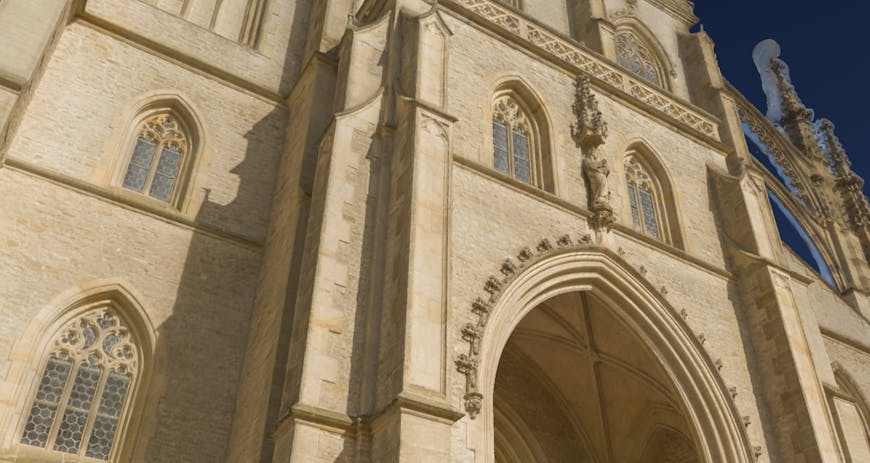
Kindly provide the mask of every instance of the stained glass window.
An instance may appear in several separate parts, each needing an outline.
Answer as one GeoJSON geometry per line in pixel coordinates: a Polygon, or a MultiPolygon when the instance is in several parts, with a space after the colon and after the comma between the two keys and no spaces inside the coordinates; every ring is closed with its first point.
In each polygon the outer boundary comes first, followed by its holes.
{"type": "Polygon", "coordinates": [[[528,136],[520,130],[514,128],[512,142],[514,158],[514,173],[515,177],[527,183],[531,182],[529,143],[528,136]]]}
{"type": "Polygon", "coordinates": [[[136,348],[128,329],[109,308],[100,308],[88,312],[69,323],[52,341],[52,347],[33,400],[21,439],[23,444],[75,455],[82,455],[103,460],[109,459],[130,387],[138,371],[136,348]]]}
{"type": "Polygon", "coordinates": [[[657,211],[654,183],[651,177],[643,166],[633,157],[627,157],[625,165],[629,202],[633,224],[635,228],[655,238],[660,238],[659,219],[657,211]]]}
{"type": "Polygon", "coordinates": [[[137,138],[123,182],[124,188],[144,194],[164,202],[170,202],[177,187],[178,179],[184,158],[189,148],[188,140],[180,123],[170,114],[158,114],[145,120],[139,130],[137,138]]]}
{"type": "Polygon", "coordinates": [[[522,107],[511,95],[504,95],[495,100],[493,107],[493,163],[495,169],[511,176],[526,183],[534,183],[535,173],[534,154],[532,146],[531,125],[530,121],[522,107]]]}
{"type": "Polygon", "coordinates": [[[641,227],[640,215],[640,211],[638,205],[637,192],[637,188],[635,184],[629,181],[628,185],[630,206],[633,224],[637,228],[641,227]]]}
{"type": "Polygon", "coordinates": [[[507,126],[502,122],[494,118],[493,123],[493,134],[494,156],[494,166],[496,170],[505,173],[510,173],[510,163],[508,157],[508,145],[507,126]]]}
{"type": "Polygon", "coordinates": [[[626,30],[622,30],[616,33],[615,39],[617,52],[617,62],[624,67],[642,79],[657,86],[662,87],[660,75],[659,66],[651,51],[633,32],[626,30]]]}

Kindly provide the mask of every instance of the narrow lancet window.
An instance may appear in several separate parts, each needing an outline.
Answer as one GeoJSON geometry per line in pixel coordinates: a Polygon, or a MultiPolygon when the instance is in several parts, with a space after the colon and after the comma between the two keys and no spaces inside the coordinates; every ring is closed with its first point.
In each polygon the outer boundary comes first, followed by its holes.
{"type": "Polygon", "coordinates": [[[493,164],[495,169],[526,183],[534,183],[535,175],[535,168],[531,121],[522,107],[511,95],[503,95],[495,100],[493,107],[493,164]]]}
{"type": "Polygon", "coordinates": [[[628,194],[633,226],[637,229],[655,238],[660,238],[659,216],[656,204],[656,195],[653,180],[644,167],[634,157],[628,157],[625,164],[628,194]]]}
{"type": "Polygon", "coordinates": [[[189,148],[188,138],[181,124],[172,114],[163,113],[147,118],[139,128],[135,145],[123,181],[124,188],[141,193],[164,202],[170,202],[178,188],[178,181],[182,165],[189,148]]]}
{"type": "Polygon", "coordinates": [[[20,442],[27,445],[69,454],[104,460],[108,460],[116,440],[116,434],[128,400],[130,387],[135,381],[138,371],[137,348],[127,328],[109,308],[98,308],[82,315],[67,324],[53,340],[29,411],[20,442]]]}

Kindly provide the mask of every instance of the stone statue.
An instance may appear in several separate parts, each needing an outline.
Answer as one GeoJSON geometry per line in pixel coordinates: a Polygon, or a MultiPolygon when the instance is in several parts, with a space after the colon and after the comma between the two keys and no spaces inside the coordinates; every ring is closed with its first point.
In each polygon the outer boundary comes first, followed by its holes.
{"type": "Polygon", "coordinates": [[[606,184],[610,173],[609,166],[601,148],[607,137],[607,125],[598,107],[597,101],[591,91],[589,78],[585,75],[580,75],[575,82],[575,101],[573,107],[574,112],[577,117],[577,122],[571,125],[572,135],[577,145],[581,149],[583,173],[586,179],[588,203],[592,216],[590,223],[592,227],[598,229],[602,228],[609,229],[615,220],[611,203],[611,195],[606,184]]]}

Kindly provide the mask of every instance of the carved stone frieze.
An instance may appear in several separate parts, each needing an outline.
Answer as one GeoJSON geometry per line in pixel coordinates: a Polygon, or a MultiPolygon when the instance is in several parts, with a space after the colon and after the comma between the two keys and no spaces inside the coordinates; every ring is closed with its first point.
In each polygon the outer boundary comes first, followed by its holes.
{"type": "Polygon", "coordinates": [[[480,356],[480,347],[482,343],[493,305],[498,299],[503,288],[512,281],[522,270],[535,262],[556,252],[571,249],[577,249],[589,246],[594,242],[590,234],[583,233],[574,238],[567,234],[558,239],[558,248],[553,247],[549,238],[542,238],[534,247],[535,251],[530,247],[523,247],[518,253],[517,257],[518,265],[510,257],[504,261],[501,267],[502,279],[490,275],[483,287],[483,291],[489,295],[485,298],[477,298],[471,305],[471,312],[477,319],[473,322],[464,324],[460,331],[460,336],[469,346],[468,352],[459,354],[454,361],[457,371],[466,377],[466,384],[465,393],[463,397],[464,407],[470,418],[474,420],[482,408],[483,396],[479,391],[478,379],[480,356]]]}
{"type": "Polygon", "coordinates": [[[681,102],[664,91],[644,82],[642,78],[604,61],[593,53],[579,46],[575,43],[535,24],[520,14],[491,0],[449,0],[538,48],[573,66],[592,77],[634,97],[645,106],[660,114],[672,119],[708,137],[718,140],[718,127],[716,122],[711,118],[701,114],[690,106],[681,102]]]}

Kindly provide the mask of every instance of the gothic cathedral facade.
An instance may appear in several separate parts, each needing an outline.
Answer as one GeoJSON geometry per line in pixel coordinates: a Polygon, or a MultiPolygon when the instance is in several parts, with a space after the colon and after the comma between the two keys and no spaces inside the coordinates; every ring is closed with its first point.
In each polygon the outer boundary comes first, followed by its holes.
{"type": "Polygon", "coordinates": [[[685,0],[0,0],[0,442],[0,462],[455,463],[870,463],[870,206],[830,121],[816,118],[800,98],[776,42],[764,41],[752,53],[769,103],[760,111],[722,77],[711,41],[685,0]],[[793,227],[810,250],[802,258],[782,241],[782,227],[793,227]]]}

